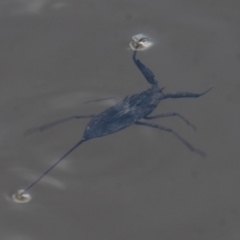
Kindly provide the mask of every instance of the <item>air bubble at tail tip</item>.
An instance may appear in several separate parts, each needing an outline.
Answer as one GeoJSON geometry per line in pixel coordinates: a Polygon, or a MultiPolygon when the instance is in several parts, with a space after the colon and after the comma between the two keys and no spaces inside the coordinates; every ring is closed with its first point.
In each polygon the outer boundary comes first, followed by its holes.
{"type": "Polygon", "coordinates": [[[129,44],[132,50],[137,51],[142,51],[146,50],[152,46],[153,44],[152,40],[146,35],[144,34],[138,34],[133,36],[132,35],[132,40],[129,44]]]}
{"type": "Polygon", "coordinates": [[[15,194],[12,195],[12,200],[16,203],[27,203],[31,201],[32,200],[32,196],[30,194],[26,193],[25,193],[24,189],[22,189],[18,190],[15,194]]]}

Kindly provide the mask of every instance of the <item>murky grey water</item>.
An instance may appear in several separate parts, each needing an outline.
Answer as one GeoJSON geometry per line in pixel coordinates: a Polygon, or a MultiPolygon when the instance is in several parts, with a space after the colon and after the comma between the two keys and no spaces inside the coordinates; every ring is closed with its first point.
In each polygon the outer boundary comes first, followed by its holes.
{"type": "Polygon", "coordinates": [[[1,199],[0,238],[4,240],[101,239],[153,239],[217,239],[240,239],[240,193],[239,188],[240,176],[239,145],[240,59],[239,2],[233,1],[169,1],[50,1],[46,0],[20,1],[9,0],[0,2],[1,31],[0,54],[1,81],[0,100],[1,173],[0,178],[1,199]],[[213,84],[215,89],[200,99],[167,100],[160,104],[157,113],[177,111],[193,122],[199,129],[195,132],[176,118],[155,120],[176,130],[197,147],[208,153],[208,158],[203,159],[192,153],[170,134],[138,126],[134,126],[113,135],[87,142],[73,153],[31,191],[34,199],[28,204],[16,204],[6,198],[18,189],[26,186],[61,156],[81,138],[87,120],[72,121],[44,132],[24,137],[23,130],[79,113],[91,114],[100,112],[113,104],[113,100],[102,102],[83,104],[87,100],[114,96],[120,100],[130,94],[140,92],[149,86],[131,61],[131,51],[127,48],[132,35],[142,32],[149,34],[157,42],[152,48],[139,54],[139,58],[153,70],[166,92],[188,91],[200,92],[213,84]]]}

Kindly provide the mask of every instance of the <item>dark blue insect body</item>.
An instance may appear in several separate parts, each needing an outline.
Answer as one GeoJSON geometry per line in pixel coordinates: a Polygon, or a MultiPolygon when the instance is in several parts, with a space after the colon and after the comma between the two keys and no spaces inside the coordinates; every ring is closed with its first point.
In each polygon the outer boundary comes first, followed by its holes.
{"type": "Polygon", "coordinates": [[[139,94],[135,94],[127,97],[122,101],[118,103],[114,106],[97,115],[90,121],[85,130],[83,135],[83,139],[87,140],[92,138],[105,136],[114,133],[130,126],[151,113],[157,106],[159,102],[163,96],[162,93],[162,89],[159,89],[157,85],[139,94]]]}
{"type": "Polygon", "coordinates": [[[20,195],[24,194],[28,190],[34,186],[38,182],[61,161],[81,144],[84,142],[94,138],[101,137],[117,132],[134,124],[154,128],[172,133],[176,137],[187,147],[192,151],[204,157],[205,153],[195,148],[177,133],[170,128],[141,120],[143,119],[148,120],[165,117],[173,116],[177,116],[181,119],[188,125],[195,129],[195,127],[186,119],[181,115],[175,112],[160,114],[153,116],[149,116],[158,105],[161,100],[169,98],[196,98],[201,96],[210,91],[212,87],[201,93],[180,92],[173,94],[168,94],[163,92],[164,88],[160,88],[154,75],[149,68],[146,67],[140,60],[136,59],[136,50],[133,53],[133,60],[145,78],[152,86],[148,89],[140,93],[129,96],[124,99],[115,105],[96,115],[77,115],[56,121],[38,128],[31,129],[29,133],[37,131],[42,131],[59,124],[73,119],[88,118],[92,118],[92,120],[87,124],[81,140],[67,152],[54,164],[48,169],[35,181],[22,191],[20,195]]]}

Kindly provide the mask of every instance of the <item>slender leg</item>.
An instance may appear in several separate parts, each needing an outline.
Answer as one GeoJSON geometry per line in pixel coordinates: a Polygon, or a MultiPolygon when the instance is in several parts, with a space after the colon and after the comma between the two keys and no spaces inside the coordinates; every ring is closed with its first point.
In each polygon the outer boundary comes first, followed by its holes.
{"type": "Polygon", "coordinates": [[[147,67],[138,59],[136,59],[136,55],[137,51],[133,51],[133,54],[132,58],[134,62],[144,76],[149,83],[153,85],[158,83],[156,79],[155,81],[155,77],[152,71],[147,67]]]}
{"type": "Polygon", "coordinates": [[[86,103],[96,102],[108,100],[113,99],[116,101],[117,101],[115,97],[107,97],[109,98],[104,98],[100,99],[90,100],[83,103],[87,104],[86,103]]]}
{"type": "Polygon", "coordinates": [[[196,130],[196,127],[184,117],[181,114],[174,112],[170,113],[160,114],[159,115],[151,116],[146,116],[145,119],[149,119],[148,120],[160,118],[166,117],[177,116],[184,121],[184,122],[195,130],[196,130]]]}
{"type": "Polygon", "coordinates": [[[31,134],[35,132],[42,131],[44,131],[50,128],[58,125],[73,119],[74,119],[91,118],[95,116],[96,115],[76,115],[69,117],[65,118],[49,123],[42,126],[29,129],[24,132],[25,134],[26,135],[31,134]]]}
{"type": "Polygon", "coordinates": [[[155,124],[149,123],[138,121],[136,122],[135,123],[135,124],[145,126],[154,128],[169,132],[170,132],[179,140],[190,150],[194,152],[202,157],[206,157],[206,153],[205,153],[202,151],[195,148],[183,138],[177,133],[173,130],[167,127],[155,124]]]}
{"type": "Polygon", "coordinates": [[[208,89],[201,93],[197,93],[183,92],[178,92],[174,94],[164,94],[164,99],[169,98],[197,98],[204,95],[208,92],[214,87],[210,86],[208,89]]]}

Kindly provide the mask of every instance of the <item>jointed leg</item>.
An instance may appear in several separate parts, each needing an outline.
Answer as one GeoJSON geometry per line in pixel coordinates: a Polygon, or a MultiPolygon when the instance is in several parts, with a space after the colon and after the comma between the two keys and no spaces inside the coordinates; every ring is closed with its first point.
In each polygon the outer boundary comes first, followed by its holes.
{"type": "Polygon", "coordinates": [[[73,119],[74,119],[91,118],[95,116],[96,115],[76,115],[69,117],[65,118],[49,123],[42,126],[29,129],[25,131],[26,136],[27,135],[35,132],[41,131],[44,131],[50,128],[58,125],[73,119]]]}
{"type": "Polygon", "coordinates": [[[197,93],[183,92],[178,92],[174,94],[164,94],[164,99],[169,98],[197,98],[204,95],[212,89],[213,88],[212,86],[208,88],[208,89],[201,93],[197,93]]]}
{"type": "Polygon", "coordinates": [[[138,59],[136,59],[136,55],[137,51],[134,51],[133,54],[132,58],[134,62],[139,69],[146,79],[150,84],[157,84],[157,80],[155,80],[155,77],[152,71],[147,67],[138,59]]]}
{"type": "Polygon", "coordinates": [[[114,97],[109,97],[107,98],[98,99],[86,101],[83,103],[87,104],[85,103],[97,102],[104,101],[108,100],[113,99],[116,101],[118,100],[114,97]]]}
{"type": "Polygon", "coordinates": [[[146,119],[150,119],[148,120],[154,119],[166,117],[177,116],[184,121],[187,125],[191,126],[195,131],[196,129],[196,127],[184,117],[182,115],[175,112],[171,112],[173,113],[169,113],[161,114],[153,116],[148,116],[144,118],[146,119]]]}
{"type": "Polygon", "coordinates": [[[134,124],[145,126],[146,126],[158,129],[165,131],[170,132],[176,137],[190,150],[196,153],[202,157],[206,157],[206,154],[202,151],[195,148],[183,138],[177,133],[173,130],[167,127],[155,124],[149,123],[138,121],[134,124]]]}

